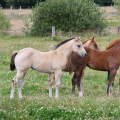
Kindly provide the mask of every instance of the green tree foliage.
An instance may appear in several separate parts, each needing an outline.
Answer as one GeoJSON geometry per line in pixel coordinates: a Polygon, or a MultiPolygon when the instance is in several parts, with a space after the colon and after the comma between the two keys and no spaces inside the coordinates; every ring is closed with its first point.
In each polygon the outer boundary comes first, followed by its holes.
{"type": "Polygon", "coordinates": [[[113,5],[114,4],[113,0],[94,0],[95,3],[100,5],[101,6],[110,6],[112,4],[113,5]]]}
{"type": "Polygon", "coordinates": [[[6,7],[8,7],[12,6],[16,8],[17,7],[21,6],[26,7],[31,6],[29,7],[36,6],[34,5],[38,2],[46,1],[44,0],[0,0],[0,2],[1,6],[6,7]]]}
{"type": "Polygon", "coordinates": [[[6,19],[6,17],[3,13],[1,9],[0,12],[0,32],[4,32],[10,29],[11,26],[10,21],[9,19],[6,19]]]}
{"type": "Polygon", "coordinates": [[[34,9],[31,16],[32,26],[30,30],[30,34],[36,36],[47,35],[51,33],[51,27],[54,25],[57,30],[61,30],[66,32],[71,31],[78,31],[78,32],[89,29],[96,30],[100,32],[105,28],[107,24],[103,16],[102,15],[103,13],[95,3],[91,0],[45,0],[47,1],[37,4],[34,9]]]}
{"type": "Polygon", "coordinates": [[[117,7],[116,7],[120,12],[120,0],[113,0],[117,7]]]}

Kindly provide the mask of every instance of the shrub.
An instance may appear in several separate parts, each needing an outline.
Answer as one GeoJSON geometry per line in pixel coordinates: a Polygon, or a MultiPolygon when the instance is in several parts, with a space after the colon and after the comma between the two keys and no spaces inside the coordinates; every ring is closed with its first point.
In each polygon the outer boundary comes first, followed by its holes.
{"type": "Polygon", "coordinates": [[[96,30],[99,32],[100,32],[106,27],[107,23],[102,15],[103,15],[103,11],[91,0],[46,0],[45,2],[41,2],[34,7],[31,17],[31,22],[33,23],[30,29],[30,34],[34,36],[42,36],[49,35],[51,32],[51,27],[54,26],[55,26],[56,30],[59,30],[67,32],[70,31],[78,31],[78,32],[89,29],[96,30]]]}
{"type": "Polygon", "coordinates": [[[0,32],[5,32],[10,29],[11,25],[10,23],[10,19],[6,19],[6,16],[4,15],[2,10],[0,10],[0,32]]]}

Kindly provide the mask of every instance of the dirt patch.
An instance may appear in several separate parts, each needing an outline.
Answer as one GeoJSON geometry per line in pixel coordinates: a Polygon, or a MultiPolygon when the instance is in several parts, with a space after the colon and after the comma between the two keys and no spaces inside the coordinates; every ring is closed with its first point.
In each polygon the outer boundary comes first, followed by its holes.
{"type": "Polygon", "coordinates": [[[19,10],[21,9],[16,10],[12,9],[14,10],[7,9],[3,9],[3,11],[7,18],[10,18],[10,23],[12,24],[11,29],[9,32],[11,34],[17,34],[22,33],[22,29],[24,26],[24,22],[25,18],[29,18],[29,14],[33,11],[29,9],[23,9],[19,10]]]}
{"type": "Polygon", "coordinates": [[[4,14],[7,15],[12,14],[10,13],[21,15],[21,14],[26,15],[30,14],[32,11],[33,10],[27,9],[23,9],[19,10],[21,9],[16,10],[4,9],[3,10],[4,14]]]}

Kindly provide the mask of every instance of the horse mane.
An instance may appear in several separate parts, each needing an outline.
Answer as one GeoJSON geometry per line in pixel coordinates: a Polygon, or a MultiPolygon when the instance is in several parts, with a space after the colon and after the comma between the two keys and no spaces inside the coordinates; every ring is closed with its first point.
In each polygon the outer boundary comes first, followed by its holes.
{"type": "MultiPolygon", "coordinates": [[[[91,38],[88,39],[83,41],[82,44],[86,43],[88,40],[93,39],[91,38]]],[[[94,42],[94,39],[93,40],[94,42]]]]}
{"type": "Polygon", "coordinates": [[[106,46],[106,50],[107,50],[116,45],[118,45],[118,42],[120,45],[120,38],[115,39],[114,41],[110,42],[108,46],[106,46]]]}
{"type": "Polygon", "coordinates": [[[62,41],[56,45],[56,47],[52,50],[55,50],[62,45],[71,40],[76,39],[74,38],[71,38],[67,39],[63,41],[62,41]]]}

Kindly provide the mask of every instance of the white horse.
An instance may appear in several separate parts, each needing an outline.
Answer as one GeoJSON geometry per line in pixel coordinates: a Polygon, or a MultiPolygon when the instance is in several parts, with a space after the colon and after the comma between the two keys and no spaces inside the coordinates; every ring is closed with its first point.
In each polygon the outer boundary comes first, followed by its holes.
{"type": "Polygon", "coordinates": [[[19,98],[22,98],[21,87],[22,83],[26,73],[27,72],[29,68],[31,68],[37,71],[45,73],[53,74],[53,73],[55,74],[56,86],[56,91],[55,98],[58,98],[59,96],[60,78],[61,78],[62,70],[64,70],[66,66],[68,59],[72,53],[73,52],[77,52],[81,57],[85,57],[87,54],[85,50],[82,45],[81,41],[81,37],[77,37],[73,39],[68,39],[59,43],[53,51],[45,52],[41,52],[36,50],[32,48],[26,48],[19,51],[14,52],[11,57],[10,69],[13,70],[11,71],[15,70],[15,66],[16,67],[17,71],[17,73],[15,77],[13,78],[12,83],[12,88],[10,98],[13,99],[14,97],[14,93],[16,84],[18,84],[18,90],[19,98]]]}

